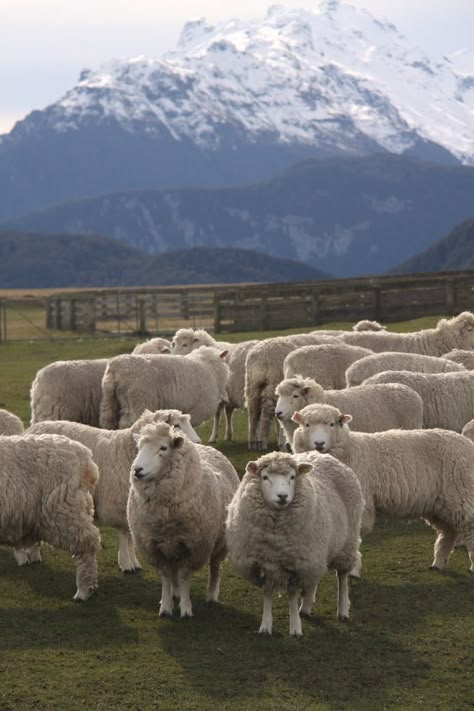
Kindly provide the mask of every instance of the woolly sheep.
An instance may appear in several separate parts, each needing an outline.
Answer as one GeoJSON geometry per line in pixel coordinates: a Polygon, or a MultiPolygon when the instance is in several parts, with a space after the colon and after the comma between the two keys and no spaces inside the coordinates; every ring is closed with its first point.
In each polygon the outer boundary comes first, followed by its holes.
{"type": "Polygon", "coordinates": [[[453,362],[460,364],[468,370],[474,370],[474,351],[470,350],[455,349],[443,355],[442,358],[447,359],[453,362]]]}
{"type": "Polygon", "coordinates": [[[77,590],[73,600],[87,600],[97,587],[97,574],[96,555],[100,546],[99,530],[93,524],[93,500],[91,495],[98,480],[98,471],[89,450],[81,444],[59,435],[24,435],[0,437],[0,543],[15,546],[15,556],[19,565],[31,562],[24,556],[22,548],[31,548],[37,550],[41,540],[70,552],[75,557],[77,590]]]}
{"type": "Polygon", "coordinates": [[[376,510],[386,515],[407,518],[423,517],[437,532],[432,569],[443,569],[457,540],[462,540],[467,548],[470,560],[470,571],[474,572],[474,444],[462,435],[446,430],[393,430],[377,433],[356,433],[349,430],[350,415],[342,414],[339,409],[328,405],[310,405],[292,416],[299,426],[294,435],[293,443],[295,452],[318,451],[331,454],[351,468],[359,478],[365,502],[363,521],[363,532],[372,529],[376,510]]]}
{"type": "Polygon", "coordinates": [[[4,409],[0,409],[0,436],[7,436],[19,434],[23,434],[22,433],[24,429],[21,419],[14,414],[4,409]]]}
{"type": "Polygon", "coordinates": [[[366,385],[344,390],[325,390],[312,379],[298,376],[281,381],[276,390],[278,397],[275,414],[285,432],[288,443],[291,444],[296,425],[291,418],[294,412],[310,404],[319,403],[329,404],[352,413],[352,429],[365,432],[376,432],[395,428],[410,429],[422,428],[423,418],[423,403],[421,397],[407,386],[397,384],[377,385],[366,385]]]}
{"type": "Polygon", "coordinates": [[[134,435],[146,424],[162,421],[176,429],[181,430],[193,441],[200,443],[200,439],[190,424],[190,415],[183,415],[180,411],[171,409],[152,412],[146,410],[131,428],[120,430],[103,430],[78,423],[63,421],[45,421],[32,426],[28,431],[34,434],[53,433],[65,435],[86,445],[92,452],[93,458],[99,469],[100,479],[94,493],[94,503],[97,520],[104,525],[116,528],[118,532],[118,565],[123,572],[133,573],[141,568],[136,556],[128,525],[126,512],[129,487],[129,478],[131,465],[136,455],[136,443],[134,435]]]}
{"type": "Polygon", "coordinates": [[[353,325],[352,330],[356,332],[374,331],[375,332],[382,331],[386,331],[386,327],[382,325],[377,321],[373,320],[362,320],[353,325]]]}
{"type": "Polygon", "coordinates": [[[368,348],[375,352],[390,351],[417,353],[434,356],[440,356],[455,348],[466,349],[474,349],[474,314],[470,312],[464,312],[451,319],[441,319],[435,328],[422,330],[417,332],[406,333],[371,332],[345,333],[340,337],[347,343],[368,348]]]}
{"type": "Polygon", "coordinates": [[[156,337],[143,342],[136,345],[131,354],[153,354],[157,355],[161,353],[171,353],[171,342],[164,338],[160,337],[156,337]]]}
{"type": "Polygon", "coordinates": [[[288,378],[298,375],[312,378],[326,389],[341,389],[346,387],[345,374],[348,367],[356,361],[373,353],[367,349],[342,343],[324,343],[326,344],[304,346],[293,351],[284,360],[284,377],[288,378]]]}
{"type": "Polygon", "coordinates": [[[230,350],[235,344],[225,342],[217,341],[204,329],[183,328],[176,331],[171,343],[171,351],[173,355],[186,355],[202,346],[206,346],[230,350]]]}
{"type": "Polygon", "coordinates": [[[202,347],[189,354],[186,358],[172,355],[121,355],[110,360],[103,378],[100,425],[106,429],[122,429],[132,425],[145,408],[152,410],[174,408],[190,414],[192,426],[196,426],[215,414],[218,404],[225,399],[229,368],[224,361],[227,351],[218,352],[214,347],[202,347]]]}
{"type": "Polygon", "coordinates": [[[348,387],[351,387],[359,385],[371,376],[384,371],[395,370],[399,370],[428,373],[447,372],[456,372],[466,370],[460,364],[447,360],[443,357],[429,356],[419,354],[394,352],[387,351],[366,356],[351,365],[346,372],[346,383],[348,387]]]}
{"type": "Polygon", "coordinates": [[[99,415],[101,396],[101,383],[109,360],[108,359],[86,360],[56,361],[46,366],[38,371],[31,387],[31,424],[46,420],[68,420],[99,427],[99,415]]]}
{"type": "Polygon", "coordinates": [[[317,345],[337,341],[337,332],[332,336],[316,332],[309,334],[301,334],[272,338],[259,342],[248,351],[246,362],[245,387],[245,400],[248,410],[248,445],[250,450],[267,450],[268,439],[276,403],[275,388],[284,377],[283,368],[284,361],[288,354],[300,347],[308,345],[317,345]]]}
{"type": "Polygon", "coordinates": [[[465,424],[474,417],[474,372],[469,371],[446,373],[420,373],[405,371],[385,371],[365,380],[363,385],[387,383],[401,383],[413,389],[420,395],[423,402],[423,427],[427,429],[439,427],[460,432],[465,424]]]}
{"type": "Polygon", "coordinates": [[[289,635],[302,636],[301,620],[298,611],[297,595],[300,590],[302,595],[301,614],[310,615],[318,583],[329,568],[337,571],[338,589],[337,615],[339,620],[347,621],[350,607],[348,579],[351,569],[360,567],[360,531],[363,500],[359,482],[351,470],[331,457],[312,453],[296,456],[278,452],[274,452],[247,464],[246,473],[228,508],[226,535],[230,559],[243,577],[263,589],[264,601],[260,634],[272,634],[272,593],[275,588],[285,588],[288,592],[290,616],[289,635]]]}
{"type": "Polygon", "coordinates": [[[462,431],[462,435],[468,438],[473,441],[474,441],[474,419],[472,419],[464,426],[462,431]]]}
{"type": "Polygon", "coordinates": [[[208,447],[196,445],[164,423],[145,426],[138,437],[138,453],[132,465],[127,513],[130,528],[136,546],[147,561],[159,569],[162,580],[162,596],[159,614],[163,616],[173,615],[173,592],[179,596],[181,618],[193,616],[190,594],[190,580],[192,573],[209,563],[209,575],[207,597],[208,602],[218,602],[221,563],[227,554],[224,529],[226,510],[239,483],[238,477],[230,462],[220,455],[226,463],[225,468],[216,465],[216,451],[208,447]]]}

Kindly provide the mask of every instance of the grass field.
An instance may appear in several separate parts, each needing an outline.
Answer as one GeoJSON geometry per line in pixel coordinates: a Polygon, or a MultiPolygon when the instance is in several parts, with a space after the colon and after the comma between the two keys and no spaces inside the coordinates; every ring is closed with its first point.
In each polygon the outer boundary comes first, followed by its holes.
{"type": "MultiPolygon", "coordinates": [[[[472,709],[474,700],[474,576],[469,575],[466,550],[456,549],[445,574],[429,571],[435,533],[421,522],[380,519],[363,544],[363,578],[352,583],[352,618],[347,626],[336,622],[336,581],[333,573],[322,580],[312,620],[303,620],[303,639],[288,639],[288,614],[285,594],[275,599],[273,638],[260,638],[257,634],[262,608],[262,593],[236,576],[226,562],[222,582],[221,605],[213,610],[205,605],[206,573],[201,570],[191,584],[195,618],[186,621],[158,619],[160,588],[157,573],[146,564],[140,575],[124,577],[116,566],[116,539],[112,529],[102,529],[104,547],[99,556],[100,588],[98,594],[84,605],[70,601],[75,590],[73,565],[68,555],[46,546],[42,565],[17,569],[10,548],[0,545],[0,711],[37,709],[46,710],[191,710],[254,711],[356,709],[361,711],[387,709],[472,709]]],[[[38,368],[54,360],[106,356],[130,351],[136,340],[113,340],[8,343],[0,345],[0,405],[20,415],[27,424],[29,417],[29,387],[38,368]]],[[[246,417],[240,413],[236,418],[236,443],[218,446],[231,459],[241,475],[250,456],[246,446],[246,417]]],[[[394,325],[394,331],[430,326],[436,319],[394,325]]],[[[210,430],[210,422],[198,428],[204,441],[210,430]]],[[[256,334],[239,334],[232,338],[238,341],[256,334]]]]}

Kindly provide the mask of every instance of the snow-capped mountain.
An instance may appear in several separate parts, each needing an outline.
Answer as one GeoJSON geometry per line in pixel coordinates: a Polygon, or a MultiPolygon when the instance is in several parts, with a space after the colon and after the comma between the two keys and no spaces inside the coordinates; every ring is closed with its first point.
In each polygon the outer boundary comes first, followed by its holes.
{"type": "Polygon", "coordinates": [[[97,70],[84,70],[77,85],[44,111],[35,111],[18,124],[0,143],[0,162],[8,168],[0,172],[0,189],[10,190],[9,208],[0,206],[0,216],[10,216],[66,199],[119,190],[197,184],[234,184],[266,178],[300,158],[345,154],[360,155],[382,150],[474,165],[474,95],[470,75],[456,69],[458,62],[450,58],[434,61],[403,37],[393,25],[339,0],[319,0],[312,11],[273,6],[263,19],[252,21],[230,20],[210,27],[203,19],[186,23],[176,50],[159,59],[140,58],[110,61],[97,70]],[[42,161],[41,170],[31,160],[42,161]]]}

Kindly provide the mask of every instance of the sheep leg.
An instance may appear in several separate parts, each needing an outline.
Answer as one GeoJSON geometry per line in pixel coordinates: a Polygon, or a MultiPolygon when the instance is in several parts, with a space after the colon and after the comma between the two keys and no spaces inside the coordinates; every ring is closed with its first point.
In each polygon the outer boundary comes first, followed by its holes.
{"type": "Polygon", "coordinates": [[[302,635],[302,628],[301,621],[298,608],[298,600],[296,588],[288,586],[289,612],[289,632],[290,636],[301,637],[302,635]]]}
{"type": "Polygon", "coordinates": [[[248,446],[249,450],[258,450],[257,440],[257,436],[258,426],[260,415],[259,401],[258,398],[253,398],[248,404],[248,446]]]}
{"type": "Polygon", "coordinates": [[[220,588],[221,566],[221,557],[216,558],[211,558],[209,565],[209,572],[207,594],[207,603],[217,603],[218,601],[220,588]]]}
{"type": "Polygon", "coordinates": [[[225,441],[232,441],[233,437],[233,430],[232,419],[233,413],[235,408],[231,405],[227,404],[225,406],[225,441]]]}
{"type": "Polygon", "coordinates": [[[161,572],[161,577],[162,587],[159,614],[160,617],[167,617],[172,616],[173,608],[173,604],[172,583],[171,579],[167,577],[161,572]]]}
{"type": "Polygon", "coordinates": [[[470,572],[474,574],[474,530],[464,534],[463,541],[467,549],[470,562],[470,572]]]}
{"type": "Polygon", "coordinates": [[[446,566],[450,555],[454,547],[456,540],[458,537],[458,532],[451,530],[441,530],[439,533],[434,546],[434,559],[430,569],[435,570],[443,570],[446,566]]]}
{"type": "Polygon", "coordinates": [[[278,448],[280,451],[287,452],[289,451],[287,445],[286,435],[284,430],[282,426],[278,420],[276,420],[277,436],[278,448]]]}
{"type": "Polygon", "coordinates": [[[74,601],[85,601],[94,593],[98,586],[97,581],[97,567],[95,552],[76,555],[74,556],[76,565],[76,577],[77,591],[73,598],[74,601]]]}
{"type": "Polygon", "coordinates": [[[338,590],[337,611],[337,617],[340,622],[345,622],[349,620],[350,603],[349,592],[349,572],[347,571],[342,572],[338,570],[337,573],[338,590]]]}
{"type": "Polygon", "coordinates": [[[14,555],[17,565],[21,567],[29,564],[29,561],[27,553],[27,549],[26,549],[22,547],[15,547],[14,551],[14,555]]]}
{"type": "Polygon", "coordinates": [[[217,409],[214,415],[213,422],[213,428],[211,434],[209,438],[208,443],[214,443],[218,440],[219,432],[220,419],[222,411],[224,407],[224,403],[220,402],[217,407],[217,409]]]}
{"type": "Polygon", "coordinates": [[[128,539],[128,545],[130,558],[135,572],[141,571],[141,565],[137,558],[136,553],[135,546],[131,534],[129,534],[128,539]]]}
{"type": "Polygon", "coordinates": [[[134,574],[135,570],[130,554],[130,548],[129,543],[130,533],[127,531],[118,530],[118,543],[119,547],[118,552],[118,564],[122,572],[134,574]]]}
{"type": "Polygon", "coordinates": [[[26,552],[28,559],[29,564],[41,563],[42,560],[41,555],[41,542],[37,542],[27,549],[26,552]]]}
{"type": "Polygon", "coordinates": [[[263,594],[264,594],[263,603],[263,611],[261,623],[259,630],[259,634],[272,635],[272,587],[268,585],[264,587],[263,594]]]}
{"type": "Polygon", "coordinates": [[[181,618],[188,618],[193,616],[190,594],[190,587],[191,573],[188,571],[179,571],[178,576],[178,585],[180,613],[181,618]]]}
{"type": "Polygon", "coordinates": [[[308,588],[303,589],[302,594],[302,601],[299,612],[300,612],[300,616],[311,616],[312,607],[315,601],[316,597],[317,586],[315,585],[308,588]]]}

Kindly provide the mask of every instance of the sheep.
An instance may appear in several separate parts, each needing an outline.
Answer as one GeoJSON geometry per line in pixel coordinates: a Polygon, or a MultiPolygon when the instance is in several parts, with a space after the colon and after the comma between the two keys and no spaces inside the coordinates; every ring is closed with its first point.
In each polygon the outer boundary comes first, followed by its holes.
{"type": "Polygon", "coordinates": [[[474,349],[474,314],[470,312],[464,312],[451,319],[441,319],[435,328],[409,333],[367,332],[356,332],[342,334],[340,338],[347,343],[368,348],[375,352],[392,351],[415,353],[434,356],[440,356],[455,348],[464,349],[474,349]]]}
{"type": "Polygon", "coordinates": [[[99,415],[101,395],[101,383],[109,360],[105,359],[85,360],[57,361],[44,367],[38,371],[31,387],[31,424],[46,420],[68,420],[99,427],[99,415]]]}
{"type": "Polygon", "coordinates": [[[443,355],[442,358],[447,359],[451,361],[462,365],[465,369],[470,370],[474,370],[474,351],[458,349],[454,349],[443,355]]]}
{"type": "Polygon", "coordinates": [[[468,438],[473,441],[474,441],[474,419],[472,419],[464,426],[462,431],[462,435],[468,438]]]}
{"type": "Polygon", "coordinates": [[[382,325],[377,321],[373,320],[362,320],[353,325],[352,330],[356,332],[374,331],[375,332],[382,331],[386,331],[386,327],[382,325]]]}
{"type": "Polygon", "coordinates": [[[186,358],[172,355],[122,355],[111,359],[106,369],[102,383],[102,398],[100,410],[100,426],[106,429],[121,429],[131,426],[146,408],[152,410],[174,408],[191,415],[191,422],[194,427],[215,414],[219,402],[225,399],[229,369],[224,360],[227,354],[225,350],[220,353],[213,347],[202,347],[189,354],[186,358]]]}
{"type": "Polygon", "coordinates": [[[393,428],[414,429],[421,428],[423,420],[423,403],[421,397],[407,386],[397,384],[377,385],[364,385],[344,390],[325,390],[312,379],[298,376],[281,381],[276,390],[278,398],[275,410],[275,414],[285,432],[288,444],[292,442],[294,432],[297,426],[291,418],[294,412],[310,404],[319,403],[326,403],[352,413],[352,429],[365,432],[376,432],[393,428]]]}
{"type": "Polygon", "coordinates": [[[372,354],[371,350],[342,343],[324,343],[326,344],[304,346],[293,351],[284,360],[284,377],[289,378],[299,374],[303,376],[312,378],[326,389],[341,389],[346,387],[345,372],[350,365],[365,356],[372,354]]]}
{"type": "Polygon", "coordinates": [[[166,422],[175,429],[182,430],[193,442],[200,442],[200,438],[190,424],[190,417],[172,409],[153,412],[146,410],[131,428],[120,430],[106,430],[68,421],[45,421],[31,426],[27,432],[34,434],[53,433],[62,434],[82,443],[90,449],[100,472],[100,478],[94,494],[95,511],[97,520],[104,525],[116,528],[118,533],[118,566],[125,573],[136,573],[141,567],[136,555],[128,525],[126,510],[128,497],[130,468],[136,453],[136,442],[134,436],[145,424],[161,421],[166,422]]]}
{"type": "Polygon", "coordinates": [[[470,562],[470,572],[474,571],[474,443],[461,435],[447,430],[393,430],[377,433],[352,433],[348,426],[351,416],[330,405],[309,405],[293,415],[294,420],[299,426],[293,438],[294,451],[298,453],[314,450],[331,454],[351,468],[359,479],[365,501],[362,528],[363,534],[373,528],[376,510],[386,515],[407,518],[423,517],[438,533],[434,549],[433,569],[443,569],[457,540],[462,540],[468,551],[470,562]]]}
{"type": "Polygon", "coordinates": [[[458,372],[466,369],[459,364],[445,359],[445,357],[428,356],[419,354],[394,352],[387,351],[366,356],[352,364],[346,371],[346,383],[348,387],[360,385],[367,379],[373,375],[380,372],[392,370],[401,370],[426,373],[447,372],[458,372]]]}
{"type": "Polygon", "coordinates": [[[248,351],[246,362],[245,387],[245,400],[248,411],[248,445],[250,450],[266,450],[276,402],[275,389],[284,376],[283,365],[287,355],[298,348],[307,345],[317,345],[337,341],[337,336],[330,336],[317,331],[313,333],[271,338],[259,342],[248,351]]]}
{"type": "Polygon", "coordinates": [[[142,343],[137,344],[133,349],[132,354],[150,354],[171,353],[171,342],[165,338],[159,337],[155,337],[146,341],[142,343]]]}
{"type": "Polygon", "coordinates": [[[23,424],[20,418],[14,414],[4,409],[0,409],[0,436],[8,436],[12,435],[21,434],[24,430],[23,424]]]}
{"type": "Polygon", "coordinates": [[[360,568],[360,532],[363,503],[361,488],[354,472],[331,457],[314,453],[295,456],[286,453],[274,452],[247,464],[246,472],[228,508],[226,524],[226,538],[231,561],[243,577],[263,589],[264,599],[260,634],[272,634],[272,593],[275,588],[287,588],[290,615],[289,634],[298,637],[303,634],[297,603],[297,592],[302,591],[301,614],[310,615],[318,583],[328,569],[336,569],[338,582],[337,618],[341,621],[348,621],[350,605],[348,581],[350,570],[360,568]]]}
{"type": "Polygon", "coordinates": [[[205,329],[182,328],[177,331],[174,336],[171,343],[171,351],[173,355],[185,355],[202,346],[206,346],[230,350],[235,345],[227,342],[216,341],[205,329]]]}
{"type": "Polygon", "coordinates": [[[231,464],[223,455],[219,455],[221,461],[225,461],[225,468],[217,463],[216,450],[195,444],[164,422],[145,426],[138,437],[138,453],[131,467],[127,513],[130,529],[137,549],[147,561],[159,569],[162,580],[162,595],[159,613],[160,617],[173,615],[173,593],[178,594],[181,619],[193,615],[190,594],[190,580],[192,573],[209,563],[207,602],[214,603],[218,602],[221,563],[227,554],[224,528],[226,508],[239,484],[238,476],[231,464]]]}
{"type": "Polygon", "coordinates": [[[460,432],[465,424],[474,417],[474,372],[469,371],[446,373],[420,373],[405,371],[386,371],[377,374],[364,381],[363,385],[387,383],[401,383],[413,389],[420,395],[423,402],[423,428],[428,429],[437,427],[460,432]]]}
{"type": "Polygon", "coordinates": [[[15,557],[19,566],[30,562],[23,553],[23,549],[31,548],[38,552],[41,539],[52,545],[69,551],[75,557],[77,590],[73,599],[83,601],[87,600],[97,588],[97,574],[96,555],[100,546],[100,533],[93,523],[93,500],[91,495],[98,480],[98,469],[92,459],[91,453],[84,445],[59,435],[19,435],[0,437],[0,543],[15,546],[15,557]]]}

